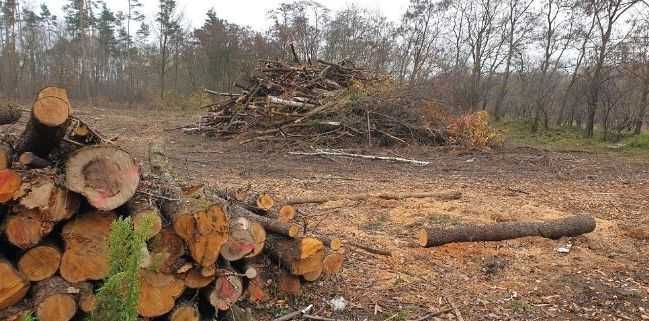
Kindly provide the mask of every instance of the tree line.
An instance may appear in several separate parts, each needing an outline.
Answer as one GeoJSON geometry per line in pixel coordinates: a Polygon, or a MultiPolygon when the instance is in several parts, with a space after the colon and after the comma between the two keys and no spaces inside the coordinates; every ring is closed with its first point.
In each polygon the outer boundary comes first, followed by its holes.
{"type": "Polygon", "coordinates": [[[262,32],[223,20],[214,9],[208,11],[201,26],[193,29],[178,9],[175,0],[160,0],[155,16],[144,16],[140,0],[125,0],[128,10],[114,11],[102,0],[69,0],[59,18],[45,5],[33,9],[19,0],[0,0],[1,95],[12,98],[31,97],[38,88],[46,84],[58,84],[69,88],[72,96],[81,99],[108,97],[118,102],[135,103],[169,95],[188,96],[204,88],[234,92],[237,79],[252,72],[258,59],[281,59],[312,63],[320,59],[334,62],[347,61],[377,72],[388,73],[413,91],[434,98],[455,112],[488,110],[494,118],[519,119],[529,121],[532,132],[555,126],[581,127],[588,138],[601,129],[605,138],[640,133],[646,120],[649,101],[649,3],[645,0],[411,0],[400,21],[395,22],[378,13],[354,6],[335,12],[315,0],[301,0],[282,3],[268,12],[270,27],[262,32]]]}

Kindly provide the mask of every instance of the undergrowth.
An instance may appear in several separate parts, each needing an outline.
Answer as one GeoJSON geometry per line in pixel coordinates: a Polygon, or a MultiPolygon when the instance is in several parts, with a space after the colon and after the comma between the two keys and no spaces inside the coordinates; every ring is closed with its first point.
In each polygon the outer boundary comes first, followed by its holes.
{"type": "Polygon", "coordinates": [[[545,129],[541,129],[535,133],[531,133],[529,123],[522,121],[503,121],[496,124],[496,127],[505,132],[508,139],[517,144],[536,146],[542,146],[556,150],[571,150],[576,149],[580,150],[597,152],[610,151],[619,151],[632,153],[649,151],[649,133],[645,133],[638,135],[622,137],[619,141],[612,142],[603,139],[603,133],[597,130],[593,138],[585,138],[582,129],[574,127],[561,127],[545,129]]]}
{"type": "Polygon", "coordinates": [[[150,233],[152,224],[149,219],[145,221],[141,228],[135,229],[131,218],[122,218],[113,222],[109,239],[110,261],[110,271],[102,286],[97,292],[97,307],[90,317],[88,321],[138,321],[138,315],[137,311],[139,291],[139,267],[143,259],[143,249],[150,233]]]}

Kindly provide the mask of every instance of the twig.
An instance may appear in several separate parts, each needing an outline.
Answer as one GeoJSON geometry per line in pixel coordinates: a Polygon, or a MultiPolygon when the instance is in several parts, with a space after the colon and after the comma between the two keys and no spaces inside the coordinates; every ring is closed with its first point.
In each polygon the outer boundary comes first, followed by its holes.
{"type": "Polygon", "coordinates": [[[385,319],[384,321],[388,321],[393,319],[397,317],[399,314],[400,313],[397,313],[385,319]]]}
{"type": "Polygon", "coordinates": [[[464,320],[458,308],[450,299],[446,298],[445,298],[448,303],[452,308],[457,320],[460,321],[464,321],[464,320]]]}
{"type": "Polygon", "coordinates": [[[448,309],[441,310],[437,312],[431,313],[429,313],[417,319],[411,320],[409,321],[423,321],[428,319],[434,317],[448,313],[452,312],[454,310],[451,308],[446,308],[448,309]]]}
{"type": "Polygon", "coordinates": [[[162,195],[152,193],[144,191],[138,191],[138,193],[141,193],[147,195],[151,197],[169,201],[177,202],[182,200],[180,199],[166,197],[162,195]]]}
{"type": "Polygon", "coordinates": [[[292,319],[298,316],[304,315],[310,311],[313,307],[313,305],[312,304],[304,308],[304,309],[289,313],[281,317],[275,319],[272,321],[287,321],[292,319]]]}
{"type": "Polygon", "coordinates": [[[316,320],[321,321],[337,321],[340,319],[335,319],[329,318],[313,315],[308,314],[304,314],[302,317],[306,319],[316,320]]]}
{"type": "Polygon", "coordinates": [[[401,162],[408,163],[420,166],[426,166],[431,164],[432,162],[409,159],[398,157],[379,156],[375,155],[370,155],[356,154],[333,150],[318,149],[314,152],[289,152],[290,155],[315,156],[324,156],[322,155],[331,156],[357,158],[373,160],[379,160],[401,162]]]}

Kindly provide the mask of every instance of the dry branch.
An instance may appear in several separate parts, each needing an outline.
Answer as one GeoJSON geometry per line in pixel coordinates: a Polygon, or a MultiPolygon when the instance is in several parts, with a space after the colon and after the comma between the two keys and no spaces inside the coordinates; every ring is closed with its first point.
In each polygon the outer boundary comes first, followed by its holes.
{"type": "Polygon", "coordinates": [[[452,191],[448,192],[432,192],[410,193],[393,193],[389,192],[371,193],[364,193],[344,195],[325,196],[321,196],[297,198],[292,198],[288,199],[283,203],[288,205],[309,204],[309,203],[318,204],[334,201],[343,200],[367,200],[373,198],[377,198],[389,200],[398,200],[412,198],[433,198],[439,200],[456,200],[461,198],[462,194],[461,192],[452,191]]]}
{"type": "Polygon", "coordinates": [[[431,162],[425,161],[415,160],[398,157],[381,156],[357,154],[334,150],[318,149],[314,152],[289,152],[290,155],[315,156],[345,157],[366,159],[373,160],[378,160],[398,162],[408,163],[420,166],[426,166],[431,164],[431,162]]]}

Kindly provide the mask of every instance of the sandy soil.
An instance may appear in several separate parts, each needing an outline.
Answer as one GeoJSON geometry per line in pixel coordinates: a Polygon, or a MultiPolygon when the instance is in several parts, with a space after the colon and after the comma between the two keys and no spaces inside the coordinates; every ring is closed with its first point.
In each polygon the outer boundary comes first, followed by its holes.
{"type": "MultiPolygon", "coordinates": [[[[449,308],[449,300],[456,306],[464,320],[649,320],[649,157],[623,157],[612,154],[558,153],[527,147],[506,146],[503,150],[486,153],[467,153],[446,148],[410,147],[397,150],[365,150],[375,154],[406,156],[433,162],[431,166],[421,167],[385,162],[294,156],[286,154],[298,146],[256,146],[217,141],[213,138],[183,135],[179,130],[168,130],[190,123],[198,117],[197,113],[140,111],[131,109],[80,108],[76,113],[110,137],[120,135],[117,141],[141,159],[149,142],[164,136],[177,173],[197,181],[203,181],[229,190],[251,184],[255,190],[269,192],[278,197],[382,191],[462,191],[463,197],[459,200],[442,202],[431,199],[340,201],[299,208],[311,229],[395,251],[395,256],[387,257],[348,250],[343,274],[308,285],[303,296],[286,301],[281,298],[256,309],[262,319],[313,303],[316,314],[350,320],[417,320],[428,313],[449,308]],[[429,249],[417,248],[413,242],[416,229],[434,224],[479,223],[557,218],[575,213],[591,213],[597,218],[598,230],[588,235],[555,241],[538,238],[527,238],[503,242],[455,244],[429,249]],[[336,296],[343,296],[349,303],[345,311],[334,315],[326,302],[336,296]],[[556,249],[565,244],[573,244],[570,254],[559,254],[556,249]]],[[[454,312],[425,320],[458,320],[454,312]]]]}

